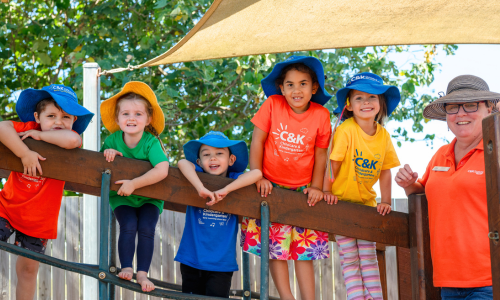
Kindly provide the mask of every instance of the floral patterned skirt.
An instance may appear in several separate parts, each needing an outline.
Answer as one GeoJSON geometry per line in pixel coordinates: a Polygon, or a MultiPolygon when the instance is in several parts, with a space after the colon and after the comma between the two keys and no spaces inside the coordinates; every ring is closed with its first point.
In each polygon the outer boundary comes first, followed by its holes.
{"type": "MultiPolygon", "coordinates": [[[[313,260],[329,258],[328,239],[328,233],[307,229],[300,227],[271,222],[269,233],[269,249],[270,259],[285,260],[313,260]]],[[[261,225],[260,220],[244,217],[241,226],[241,245],[244,251],[250,253],[260,256],[261,252],[261,225]]],[[[308,186],[297,187],[290,187],[278,185],[274,184],[273,186],[301,192],[308,186]]]]}

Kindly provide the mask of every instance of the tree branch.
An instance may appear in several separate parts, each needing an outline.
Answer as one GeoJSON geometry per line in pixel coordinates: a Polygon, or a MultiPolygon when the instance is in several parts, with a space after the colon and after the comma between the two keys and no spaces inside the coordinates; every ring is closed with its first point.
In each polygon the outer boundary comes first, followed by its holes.
{"type": "Polygon", "coordinates": [[[207,106],[193,117],[187,121],[180,123],[165,123],[166,126],[181,126],[192,122],[198,118],[201,114],[205,112],[214,104],[220,99],[222,95],[226,93],[233,87],[234,87],[239,80],[243,72],[241,72],[237,77],[224,91],[214,98],[214,100],[207,106]]]}

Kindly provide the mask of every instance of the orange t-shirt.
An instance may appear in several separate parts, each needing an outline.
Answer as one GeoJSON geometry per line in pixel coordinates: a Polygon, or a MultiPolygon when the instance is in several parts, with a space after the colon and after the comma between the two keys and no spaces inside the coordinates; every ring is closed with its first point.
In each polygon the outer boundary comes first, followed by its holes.
{"type": "MultiPolygon", "coordinates": [[[[0,192],[0,216],[8,220],[13,228],[27,235],[38,238],[49,239],[57,239],[57,223],[63,192],[65,182],[49,178],[28,176],[18,172],[11,172],[9,177],[3,188],[0,192]]],[[[14,127],[17,132],[22,132],[30,130],[40,130],[39,124],[35,122],[13,122],[14,127]]]]}
{"type": "Polygon", "coordinates": [[[314,163],[315,147],[328,148],[331,131],[329,110],[318,104],[311,101],[308,110],[301,114],[295,113],[288,104],[284,96],[280,95],[273,95],[266,100],[251,121],[258,128],[269,134],[264,146],[263,165],[263,176],[276,184],[294,187],[304,186],[311,182],[314,163]]]}
{"type": "Polygon", "coordinates": [[[418,181],[424,186],[428,202],[430,236],[434,286],[439,287],[448,287],[465,288],[491,286],[492,282],[489,239],[487,203],[483,141],[463,157],[456,167],[454,149],[456,139],[451,143],[440,148],[430,162],[423,177],[418,181]],[[448,171],[441,171],[434,169],[436,167],[449,167],[448,171]]]}

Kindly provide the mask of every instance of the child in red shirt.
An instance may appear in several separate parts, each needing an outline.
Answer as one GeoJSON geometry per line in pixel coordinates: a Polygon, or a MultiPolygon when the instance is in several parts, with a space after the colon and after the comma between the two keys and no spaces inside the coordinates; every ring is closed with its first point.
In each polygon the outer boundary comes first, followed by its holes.
{"type": "MultiPolygon", "coordinates": [[[[37,176],[37,172],[43,175],[39,160],[47,160],[36,152],[29,149],[22,141],[28,137],[50,143],[68,149],[80,147],[82,143],[80,135],[86,128],[92,118],[93,114],[79,104],[75,93],[71,88],[61,85],[51,85],[40,90],[30,89],[24,90],[20,95],[16,106],[16,110],[22,122],[4,121],[0,123],[0,141],[22,160],[24,168],[24,173],[12,172],[0,194],[0,241],[6,241],[16,231],[15,245],[33,251],[44,254],[47,240],[57,238],[57,222],[63,193],[64,181],[37,176]]],[[[16,299],[33,299],[36,289],[36,280],[39,263],[25,257],[19,256],[16,265],[18,281],[16,292],[16,299]]]]}
{"type": "MultiPolygon", "coordinates": [[[[324,72],[321,62],[314,57],[292,56],[284,62],[278,63],[269,76],[262,80],[263,90],[268,97],[252,120],[255,126],[250,153],[250,169],[260,169],[264,177],[256,183],[258,192],[265,198],[275,186],[308,194],[308,205],[313,206],[324,198],[322,188],[331,129],[329,111],[323,106],[331,97],[324,88],[324,72]]],[[[271,223],[269,236],[270,270],[281,299],[293,299],[289,282],[287,260],[295,260],[295,266],[302,299],[315,299],[314,270],[312,260],[329,258],[328,233],[287,225],[271,223]]],[[[258,255],[261,253],[260,244],[260,220],[244,218],[242,225],[242,245],[244,251],[258,255]]]]}

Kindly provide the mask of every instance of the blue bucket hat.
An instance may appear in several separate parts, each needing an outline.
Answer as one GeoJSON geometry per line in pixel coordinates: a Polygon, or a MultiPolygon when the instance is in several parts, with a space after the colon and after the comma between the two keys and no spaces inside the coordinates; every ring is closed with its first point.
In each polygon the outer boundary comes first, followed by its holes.
{"type": "Polygon", "coordinates": [[[206,145],[217,148],[223,148],[228,147],[231,153],[236,156],[236,160],[234,164],[228,168],[228,172],[236,172],[240,173],[244,171],[247,167],[249,158],[248,157],[248,149],[246,143],[243,141],[228,140],[230,139],[222,133],[218,131],[211,131],[198,140],[194,140],[190,141],[183,146],[185,156],[187,160],[196,165],[196,162],[199,157],[199,150],[202,145],[206,145]]]}
{"type": "Polygon", "coordinates": [[[392,113],[399,103],[401,99],[399,90],[396,86],[384,85],[381,77],[372,73],[364,72],[355,75],[347,82],[346,86],[338,91],[336,95],[338,106],[334,113],[336,114],[341,113],[345,105],[347,96],[350,90],[358,90],[366,93],[378,95],[384,94],[386,100],[388,117],[392,113]]]}
{"type": "Polygon", "coordinates": [[[75,92],[69,87],[58,84],[53,84],[40,90],[34,89],[27,89],[21,92],[21,93],[16,104],[16,111],[22,122],[36,121],[34,115],[36,109],[36,105],[42,100],[52,98],[62,110],[71,115],[77,116],[77,120],[73,124],[72,130],[76,131],[78,134],[82,134],[85,130],[90,122],[94,114],[89,111],[84,107],[78,104],[78,100],[75,92]]]}
{"type": "Polygon", "coordinates": [[[281,90],[277,88],[275,83],[276,79],[280,76],[282,70],[288,65],[298,63],[302,63],[307,66],[311,68],[316,74],[318,80],[319,86],[317,93],[312,95],[311,101],[322,105],[326,104],[332,96],[326,91],[324,87],[325,79],[324,70],[322,64],[318,59],[314,57],[304,56],[292,56],[282,62],[277,63],[270,74],[261,81],[262,87],[267,98],[273,95],[282,95],[281,90]]]}

